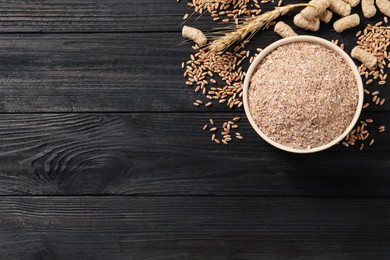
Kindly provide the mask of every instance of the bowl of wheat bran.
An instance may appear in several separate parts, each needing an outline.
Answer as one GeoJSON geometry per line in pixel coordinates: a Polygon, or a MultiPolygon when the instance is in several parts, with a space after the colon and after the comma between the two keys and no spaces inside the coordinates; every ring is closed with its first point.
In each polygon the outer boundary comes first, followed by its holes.
{"type": "Polygon", "coordinates": [[[250,123],[257,133],[266,141],[272,145],[283,150],[296,153],[308,153],[317,152],[331,147],[339,142],[350,132],[360,116],[363,102],[363,84],[357,68],[351,58],[340,48],[334,44],[321,38],[310,36],[294,36],[277,41],[267,47],[257,56],[248,69],[244,83],[243,98],[245,112],[250,123]]]}

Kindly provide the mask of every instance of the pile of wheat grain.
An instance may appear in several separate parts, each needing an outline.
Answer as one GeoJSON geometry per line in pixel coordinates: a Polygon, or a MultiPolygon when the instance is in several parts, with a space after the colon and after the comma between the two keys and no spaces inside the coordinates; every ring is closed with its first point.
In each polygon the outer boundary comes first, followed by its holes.
{"type": "MultiPolygon", "coordinates": [[[[245,16],[258,15],[262,12],[258,0],[191,0],[188,4],[198,15],[202,15],[206,13],[210,14],[214,21],[221,21],[226,23],[233,22],[237,24],[240,16],[243,15],[245,16]]],[[[191,15],[186,13],[182,19],[187,19],[191,15]]],[[[270,0],[262,0],[263,3],[272,1],[270,0]]]]}

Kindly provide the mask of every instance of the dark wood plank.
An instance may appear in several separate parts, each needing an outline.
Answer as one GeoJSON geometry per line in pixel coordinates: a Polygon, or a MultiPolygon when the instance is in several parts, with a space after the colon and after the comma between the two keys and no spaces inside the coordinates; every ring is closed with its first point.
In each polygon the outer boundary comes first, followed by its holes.
{"type": "Polygon", "coordinates": [[[390,257],[390,210],[390,200],[381,198],[363,199],[303,198],[225,198],[141,197],[137,198],[121,197],[35,197],[0,197],[0,258],[5,259],[293,259],[385,259],[390,257]]]}
{"type": "Polygon", "coordinates": [[[193,101],[195,97],[190,90],[186,88],[182,77],[181,62],[187,55],[185,50],[174,46],[180,41],[180,34],[58,34],[50,35],[2,35],[0,42],[0,47],[3,51],[0,55],[0,69],[2,73],[0,80],[1,112],[31,112],[58,111],[63,112],[80,111],[160,111],[193,110],[193,101]]]}
{"type": "MultiPolygon", "coordinates": [[[[0,1],[0,10],[2,10],[0,22],[0,32],[98,32],[102,31],[113,32],[124,31],[128,32],[151,31],[179,31],[183,15],[187,10],[185,3],[179,4],[175,1],[159,0],[145,0],[141,1],[131,0],[113,0],[109,1],[99,0],[68,0],[55,2],[47,0],[28,0],[23,2],[5,1],[0,1]]],[[[209,19],[199,19],[198,24],[202,24],[209,19]]]]}
{"type": "MultiPolygon", "coordinates": [[[[104,111],[130,112],[139,111],[228,111],[226,106],[217,103],[209,109],[193,107],[192,103],[196,99],[206,100],[203,95],[194,93],[192,89],[185,86],[185,81],[182,75],[181,62],[186,60],[192,50],[189,46],[175,46],[181,39],[180,33],[156,33],[152,34],[87,34],[3,35],[0,39],[0,68],[1,72],[0,83],[0,112],[71,112],[104,111]]],[[[251,48],[264,47],[279,38],[271,31],[267,31],[251,43],[251,48]]],[[[380,89],[382,96],[390,100],[390,89],[383,86],[379,87],[371,86],[371,89],[380,89]]],[[[383,107],[370,106],[369,111],[390,111],[390,102],[383,107]]],[[[323,32],[322,36],[329,39],[336,39],[333,32],[323,32]]],[[[339,38],[346,43],[348,51],[352,48],[352,43],[339,38]]]]}
{"type": "MultiPolygon", "coordinates": [[[[112,194],[157,195],[260,196],[390,196],[389,188],[390,182],[390,137],[386,132],[380,135],[369,128],[376,141],[375,145],[360,153],[356,147],[348,150],[340,145],[324,152],[304,156],[279,151],[260,139],[245,120],[240,124],[240,132],[246,137],[244,142],[235,141],[227,147],[210,142],[210,133],[200,130],[211,116],[219,124],[232,118],[233,114],[194,114],[138,113],[136,114],[58,114],[0,115],[1,162],[0,177],[0,195],[31,194],[112,194]]],[[[390,121],[390,113],[375,113],[364,115],[375,119],[375,127],[390,121]]]]}
{"type": "MultiPolygon", "coordinates": [[[[0,10],[2,10],[0,21],[0,32],[103,32],[154,32],[181,31],[182,16],[186,13],[191,13],[193,10],[188,8],[185,1],[179,4],[175,1],[165,0],[146,0],[142,1],[130,0],[113,0],[109,1],[99,0],[67,0],[54,2],[47,0],[27,0],[22,2],[12,1],[0,1],[0,10]]],[[[205,15],[201,17],[195,15],[187,23],[195,23],[198,28],[205,29],[209,29],[211,19],[209,15],[205,15]]],[[[263,10],[271,10],[276,4],[265,4],[261,6],[263,10]]],[[[299,2],[299,0],[293,0],[289,2],[299,2]]]]}
{"type": "MultiPolygon", "coordinates": [[[[113,0],[109,1],[99,0],[67,0],[54,2],[47,0],[26,0],[24,1],[1,1],[0,4],[1,15],[0,20],[0,32],[82,32],[165,32],[180,31],[183,14],[193,12],[187,6],[185,1],[179,4],[175,1],[163,0],[148,0],[144,1],[128,0],[113,0]]],[[[211,23],[211,19],[209,15],[198,16],[194,15],[187,23],[195,25],[203,30],[209,30],[211,26],[216,26],[216,23],[211,23]]],[[[261,4],[263,12],[273,9],[276,3],[261,4]]],[[[293,16],[299,11],[299,9],[291,11],[287,16],[290,24],[293,16]]],[[[291,0],[287,3],[299,3],[308,1],[296,0],[291,0]]],[[[376,16],[369,20],[374,21],[380,18],[379,11],[376,16]]],[[[361,14],[360,6],[352,10],[361,14]]],[[[363,23],[368,20],[362,19],[363,23]]]]}

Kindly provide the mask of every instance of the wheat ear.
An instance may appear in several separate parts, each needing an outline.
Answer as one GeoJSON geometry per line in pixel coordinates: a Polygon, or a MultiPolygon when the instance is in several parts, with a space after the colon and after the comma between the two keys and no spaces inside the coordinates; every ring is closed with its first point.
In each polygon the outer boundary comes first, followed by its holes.
{"type": "Polygon", "coordinates": [[[230,45],[238,41],[244,40],[247,36],[251,36],[257,32],[260,29],[267,25],[274,20],[279,17],[284,15],[291,10],[298,7],[304,7],[310,4],[299,3],[301,4],[291,4],[284,6],[279,7],[275,7],[275,10],[267,12],[258,16],[252,20],[248,22],[237,25],[235,30],[227,33],[215,40],[208,46],[209,51],[214,52],[218,52],[226,50],[230,45]]]}

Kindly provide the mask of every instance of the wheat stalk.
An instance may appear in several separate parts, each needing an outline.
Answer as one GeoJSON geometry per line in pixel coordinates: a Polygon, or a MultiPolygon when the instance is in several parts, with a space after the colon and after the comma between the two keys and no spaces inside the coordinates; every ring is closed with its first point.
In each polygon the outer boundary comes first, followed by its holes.
{"type": "Polygon", "coordinates": [[[298,7],[302,7],[309,6],[309,4],[299,3],[301,4],[291,4],[284,6],[279,7],[275,7],[275,10],[267,12],[258,16],[252,20],[247,23],[244,23],[237,25],[236,30],[226,33],[222,36],[212,42],[208,47],[209,51],[214,52],[218,52],[226,50],[230,45],[238,41],[244,40],[247,36],[251,37],[259,30],[277,18],[284,15],[291,10],[298,7]]]}

